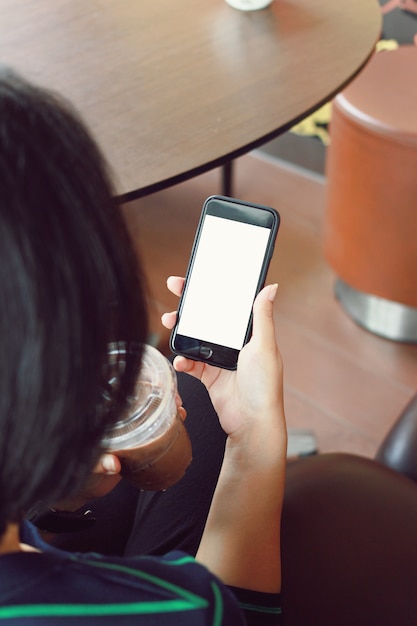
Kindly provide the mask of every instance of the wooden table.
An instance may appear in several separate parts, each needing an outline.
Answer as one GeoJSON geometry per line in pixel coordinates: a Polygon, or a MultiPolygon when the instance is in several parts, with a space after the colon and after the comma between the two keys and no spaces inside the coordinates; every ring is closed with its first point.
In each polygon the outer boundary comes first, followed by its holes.
{"type": "Polygon", "coordinates": [[[75,104],[92,130],[115,171],[117,191],[124,201],[147,194],[228,162],[280,134],[338,92],[359,70],[369,57],[379,36],[381,20],[380,8],[376,0],[276,0],[265,11],[239,12],[220,0],[0,0],[0,60],[22,72],[27,77],[61,92],[75,104]]]}

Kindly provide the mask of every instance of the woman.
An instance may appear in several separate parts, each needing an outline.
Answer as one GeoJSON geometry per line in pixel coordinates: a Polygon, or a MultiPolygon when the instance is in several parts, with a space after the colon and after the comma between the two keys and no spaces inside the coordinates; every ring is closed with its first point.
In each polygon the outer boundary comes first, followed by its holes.
{"type": "MultiPolygon", "coordinates": [[[[60,98],[32,85],[8,70],[0,71],[0,268],[2,357],[1,361],[0,442],[2,453],[0,475],[0,621],[13,624],[104,624],[117,622],[125,624],[245,624],[276,624],[280,613],[280,525],[286,453],[286,435],[282,395],[282,366],[274,331],[273,306],[277,286],[267,286],[255,301],[253,337],[241,354],[237,372],[226,372],[181,358],[175,361],[176,369],[203,380],[219,418],[198,382],[180,373],[180,387],[186,401],[195,459],[183,482],[163,494],[142,494],[121,481],[119,459],[101,449],[100,442],[106,427],[114,423],[124,407],[140,367],[142,346],[147,336],[145,283],[116,203],[103,158],[76,114],[60,98]],[[107,347],[111,341],[122,341],[127,348],[127,365],[109,403],[102,400],[107,380],[107,347]],[[45,530],[65,531],[86,527],[85,531],[56,538],[52,548],[25,516],[45,530]],[[109,556],[65,552],[56,545],[72,546],[83,543],[90,550],[103,543],[109,556]],[[95,498],[96,525],[83,505],[95,498]],[[45,513],[45,502],[54,509],[45,513]]],[[[169,287],[179,295],[183,280],[171,277],[169,287]]],[[[168,313],[163,322],[171,327],[175,314],[168,313]]]]}

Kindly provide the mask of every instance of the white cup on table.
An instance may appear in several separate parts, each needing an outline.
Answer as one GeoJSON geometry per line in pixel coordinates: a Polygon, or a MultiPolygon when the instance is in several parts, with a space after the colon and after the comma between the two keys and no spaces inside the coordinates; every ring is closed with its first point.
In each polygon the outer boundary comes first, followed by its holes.
{"type": "Polygon", "coordinates": [[[225,0],[230,6],[236,9],[247,11],[257,10],[265,8],[271,4],[274,0],[225,0]]]}

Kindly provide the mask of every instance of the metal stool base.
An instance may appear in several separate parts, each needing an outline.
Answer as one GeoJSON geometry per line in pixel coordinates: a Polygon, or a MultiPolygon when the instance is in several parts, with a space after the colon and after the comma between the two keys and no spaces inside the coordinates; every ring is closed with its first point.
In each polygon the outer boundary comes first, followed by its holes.
{"type": "Polygon", "coordinates": [[[370,332],[390,340],[409,343],[417,343],[417,308],[397,303],[383,298],[357,291],[338,278],[335,285],[335,294],[344,310],[355,322],[370,332]]]}

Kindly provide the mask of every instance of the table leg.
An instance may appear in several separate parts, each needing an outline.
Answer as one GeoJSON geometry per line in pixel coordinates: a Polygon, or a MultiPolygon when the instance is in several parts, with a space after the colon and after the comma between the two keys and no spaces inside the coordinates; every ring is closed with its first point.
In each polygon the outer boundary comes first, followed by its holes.
{"type": "Polygon", "coordinates": [[[232,169],[233,161],[231,160],[225,163],[222,167],[222,192],[224,196],[232,197],[232,173],[233,175],[232,169]]]}

